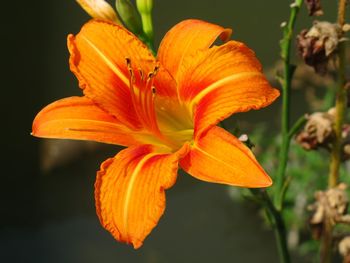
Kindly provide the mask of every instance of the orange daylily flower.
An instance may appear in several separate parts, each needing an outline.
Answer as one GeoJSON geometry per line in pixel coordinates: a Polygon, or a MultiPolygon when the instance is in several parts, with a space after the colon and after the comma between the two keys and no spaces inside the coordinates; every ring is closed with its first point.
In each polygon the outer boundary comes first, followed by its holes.
{"type": "Polygon", "coordinates": [[[33,124],[33,135],[38,137],[88,140],[121,145],[128,147],[103,163],[97,175],[95,190],[96,210],[101,223],[117,240],[132,244],[136,248],[140,247],[146,237],[156,225],[165,208],[165,190],[171,187],[176,181],[178,165],[192,176],[205,181],[244,187],[269,187],[273,182],[256,160],[250,150],[231,134],[215,124],[235,113],[266,107],[279,96],[279,92],[271,87],[263,75],[261,66],[253,52],[242,43],[235,41],[229,41],[220,46],[212,46],[217,37],[227,41],[232,31],[200,20],[186,20],[178,24],[168,32],[161,43],[156,59],[144,44],[124,28],[110,22],[95,20],[86,23],[76,36],[68,35],[68,46],[70,53],[70,68],[77,77],[84,94],[82,97],[71,97],[56,101],[43,109],[36,117],[33,124]]]}

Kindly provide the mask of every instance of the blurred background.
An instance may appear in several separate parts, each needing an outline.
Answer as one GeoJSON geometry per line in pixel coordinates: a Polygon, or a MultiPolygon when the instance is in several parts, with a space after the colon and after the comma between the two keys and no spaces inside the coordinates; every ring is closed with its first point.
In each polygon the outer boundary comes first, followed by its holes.
{"type": "MultiPolygon", "coordinates": [[[[167,209],[159,224],[145,242],[143,247],[136,251],[129,246],[115,242],[111,235],[101,227],[95,212],[93,195],[95,175],[101,162],[114,155],[122,148],[114,146],[83,142],[38,139],[30,136],[32,120],[42,107],[60,98],[81,94],[74,76],[69,70],[66,37],[68,33],[76,33],[89,18],[74,0],[54,1],[6,1],[2,5],[2,74],[1,111],[4,121],[1,127],[2,170],[0,180],[1,191],[0,226],[0,262],[143,262],[147,263],[180,262],[277,262],[277,253],[273,235],[253,204],[236,197],[236,191],[226,186],[204,183],[180,172],[176,185],[167,192],[167,209]]],[[[168,29],[185,18],[196,18],[205,20],[234,29],[233,39],[244,42],[256,52],[267,73],[271,72],[279,58],[279,40],[281,36],[280,24],[288,18],[290,1],[272,0],[268,1],[196,0],[154,0],[154,25],[157,45],[168,29]]],[[[228,127],[238,121],[243,132],[249,133],[259,123],[265,123],[273,134],[278,125],[279,101],[269,108],[256,112],[240,114],[225,122],[228,127]]],[[[293,119],[307,111],[304,90],[300,89],[293,93],[298,102],[293,109],[293,119]]],[[[323,6],[325,13],[323,19],[336,20],[336,6],[329,1],[324,1],[323,6]]],[[[297,30],[311,26],[312,21],[304,7],[297,22],[297,30]]],[[[297,262],[304,262],[300,257],[297,262]]]]}

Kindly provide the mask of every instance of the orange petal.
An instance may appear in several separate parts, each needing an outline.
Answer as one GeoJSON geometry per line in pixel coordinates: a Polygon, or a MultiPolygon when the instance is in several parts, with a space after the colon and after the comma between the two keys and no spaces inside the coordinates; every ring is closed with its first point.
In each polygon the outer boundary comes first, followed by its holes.
{"type": "Polygon", "coordinates": [[[225,29],[217,25],[198,20],[190,19],[181,22],[174,26],[165,36],[160,45],[158,53],[158,58],[168,71],[177,79],[178,70],[183,60],[194,54],[197,50],[209,48],[219,36],[220,36],[223,41],[227,40],[230,36],[232,31],[229,29],[225,29]]]}
{"type": "Polygon", "coordinates": [[[101,169],[98,173],[95,185],[95,192],[96,208],[101,224],[119,241],[133,244],[134,248],[139,248],[152,229],[156,226],[165,208],[165,190],[171,187],[176,181],[178,165],[178,159],[185,153],[186,149],[184,148],[177,153],[171,154],[155,152],[155,147],[148,145],[127,148],[122,151],[113,158],[108,159],[101,165],[101,169]]]}
{"type": "Polygon", "coordinates": [[[206,51],[199,52],[192,58],[184,61],[182,68],[183,72],[179,81],[179,90],[180,98],[188,104],[189,111],[194,115],[195,132],[198,136],[207,129],[234,113],[247,111],[253,109],[258,109],[266,106],[273,102],[279,95],[279,91],[271,87],[262,72],[262,68],[253,51],[251,50],[242,43],[234,41],[230,41],[222,46],[215,46],[206,51]]]}
{"type": "Polygon", "coordinates": [[[136,144],[137,142],[131,131],[112,116],[101,109],[89,99],[85,97],[71,97],[59,100],[47,106],[39,112],[34,121],[32,134],[38,137],[67,139],[90,140],[107,143],[127,146],[129,145],[136,144]]]}
{"type": "Polygon", "coordinates": [[[205,181],[244,187],[254,188],[267,187],[273,183],[270,178],[259,164],[250,150],[235,137],[221,128],[215,126],[205,133],[202,138],[196,140],[192,146],[190,151],[180,162],[181,167],[187,172],[196,178],[205,181]]]}
{"type": "MultiPolygon", "coordinates": [[[[131,33],[122,27],[106,21],[92,20],[84,25],[79,34],[75,36],[71,35],[68,36],[68,47],[71,54],[70,61],[70,65],[71,69],[78,78],[80,87],[84,90],[84,94],[90,98],[102,108],[110,113],[127,126],[134,129],[142,126],[133,106],[130,91],[129,79],[130,75],[126,61],[127,57],[130,61],[136,77],[136,87],[139,83],[141,77],[140,70],[145,78],[149,72],[153,71],[156,64],[155,59],[146,46],[131,33]]],[[[154,82],[158,94],[165,94],[171,96],[176,91],[174,82],[168,72],[161,67],[154,82]],[[168,91],[170,86],[173,90],[172,92],[168,91]]]]}
{"type": "Polygon", "coordinates": [[[84,90],[84,94],[93,100],[104,109],[108,111],[122,122],[132,128],[138,128],[140,124],[132,105],[128,84],[129,80],[126,65],[125,58],[119,53],[122,47],[126,50],[133,49],[137,45],[133,39],[134,37],[118,26],[105,22],[93,20],[84,25],[80,32],[77,36],[68,35],[68,46],[70,54],[70,67],[72,71],[78,78],[80,87],[84,90]],[[135,45],[123,45],[120,40],[126,38],[135,45]]]}

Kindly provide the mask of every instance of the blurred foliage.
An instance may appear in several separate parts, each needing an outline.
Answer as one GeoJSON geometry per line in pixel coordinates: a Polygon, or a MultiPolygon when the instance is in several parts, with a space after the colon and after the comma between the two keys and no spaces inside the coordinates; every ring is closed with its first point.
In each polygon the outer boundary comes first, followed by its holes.
{"type": "MultiPolygon", "coordinates": [[[[315,192],[327,188],[329,164],[329,153],[324,150],[318,151],[306,151],[293,141],[290,147],[289,161],[286,175],[291,178],[288,190],[286,194],[283,216],[285,219],[288,231],[288,239],[290,247],[302,256],[315,257],[313,260],[317,260],[318,254],[318,242],[314,240],[308,223],[311,215],[307,208],[309,204],[313,203],[315,192]]],[[[278,148],[280,144],[280,137],[274,136],[267,130],[266,126],[262,125],[249,135],[251,139],[256,145],[259,145],[259,160],[268,173],[273,176],[276,170],[276,157],[278,153],[278,148]]],[[[341,175],[340,180],[350,186],[350,178],[347,174],[347,169],[344,165],[341,170],[341,175]]],[[[274,186],[267,190],[273,195],[274,186]]],[[[249,195],[249,191],[244,190],[243,193],[245,196],[249,195]]],[[[349,232],[349,227],[344,226],[349,232]]]]}
{"type": "MultiPolygon", "coordinates": [[[[290,181],[284,203],[283,216],[285,220],[288,233],[288,242],[291,249],[295,253],[307,258],[308,262],[318,262],[319,241],[314,239],[309,223],[311,213],[308,209],[308,205],[313,204],[315,192],[322,190],[327,189],[330,154],[326,150],[322,149],[315,151],[306,151],[299,145],[293,139],[290,146],[289,159],[286,174],[290,181]]],[[[249,141],[253,143],[253,150],[264,168],[272,177],[276,176],[278,157],[278,151],[281,144],[281,138],[278,130],[271,130],[271,125],[265,123],[255,125],[253,130],[249,134],[249,141]]],[[[327,86],[308,85],[304,85],[305,93],[317,89],[317,93],[307,99],[305,109],[311,111],[325,111],[329,109],[334,101],[334,83],[330,80],[327,86]]],[[[252,201],[256,201],[248,189],[236,189],[230,188],[230,196],[235,199],[239,198],[252,201]],[[240,191],[240,195],[236,194],[240,191]]],[[[350,162],[345,162],[340,171],[340,181],[350,186],[350,178],[348,175],[350,168],[350,162]]],[[[350,232],[350,227],[345,225],[337,225],[336,229],[339,233],[350,232]]],[[[242,134],[236,122],[235,128],[227,128],[238,137],[242,134]]],[[[303,74],[299,72],[305,68],[302,66],[298,70],[300,76],[307,78],[314,78],[309,74],[303,74]]],[[[274,196],[274,185],[268,189],[269,195],[274,196]]],[[[298,79],[303,83],[311,81],[298,79]]],[[[269,224],[268,219],[265,214],[266,223],[269,224]]]]}

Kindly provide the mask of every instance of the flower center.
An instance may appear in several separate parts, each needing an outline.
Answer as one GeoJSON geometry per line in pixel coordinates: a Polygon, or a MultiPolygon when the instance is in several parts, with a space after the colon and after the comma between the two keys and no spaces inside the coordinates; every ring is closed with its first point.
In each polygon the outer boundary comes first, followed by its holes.
{"type": "Polygon", "coordinates": [[[189,118],[187,111],[178,101],[177,98],[174,100],[157,96],[157,91],[154,85],[154,80],[159,70],[159,64],[157,63],[152,71],[145,75],[141,69],[135,70],[133,69],[130,58],[126,58],[126,62],[129,73],[130,74],[129,81],[130,90],[133,106],[138,117],[144,128],[146,128],[151,134],[153,138],[147,138],[147,141],[151,141],[152,144],[159,144],[167,146],[173,150],[177,150],[187,141],[192,140],[193,134],[193,126],[192,122],[189,118]]]}

